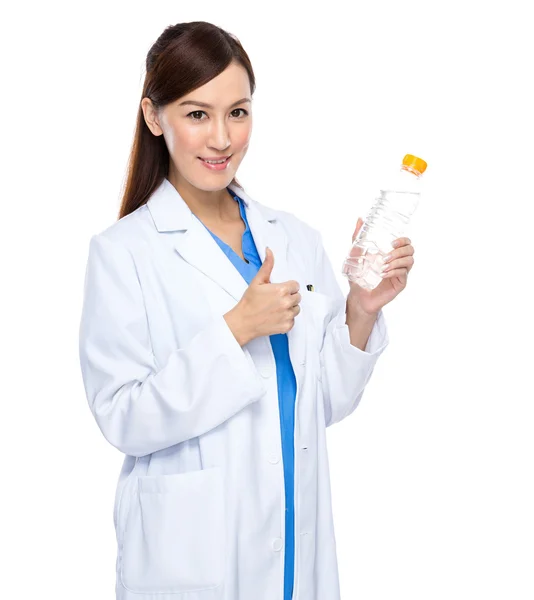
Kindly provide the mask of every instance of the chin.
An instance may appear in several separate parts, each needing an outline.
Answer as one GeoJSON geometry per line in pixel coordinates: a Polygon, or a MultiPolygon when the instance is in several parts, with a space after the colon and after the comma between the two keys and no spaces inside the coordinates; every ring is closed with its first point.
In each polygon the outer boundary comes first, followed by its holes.
{"type": "Polygon", "coordinates": [[[226,188],[232,181],[234,177],[233,173],[226,177],[220,177],[218,182],[209,184],[205,178],[197,182],[191,181],[192,185],[198,189],[205,191],[211,191],[213,192],[222,190],[226,188]]]}

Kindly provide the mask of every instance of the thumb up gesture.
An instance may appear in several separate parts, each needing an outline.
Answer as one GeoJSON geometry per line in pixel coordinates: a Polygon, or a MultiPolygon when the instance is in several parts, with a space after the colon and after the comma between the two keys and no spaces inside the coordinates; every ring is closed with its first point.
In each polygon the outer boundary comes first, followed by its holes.
{"type": "Polygon", "coordinates": [[[282,283],[271,283],[270,278],[275,259],[271,249],[267,247],[265,260],[240,300],[234,309],[239,316],[243,326],[247,329],[249,341],[256,337],[281,333],[286,333],[293,327],[295,316],[299,314],[301,297],[299,283],[293,279],[282,283]]]}

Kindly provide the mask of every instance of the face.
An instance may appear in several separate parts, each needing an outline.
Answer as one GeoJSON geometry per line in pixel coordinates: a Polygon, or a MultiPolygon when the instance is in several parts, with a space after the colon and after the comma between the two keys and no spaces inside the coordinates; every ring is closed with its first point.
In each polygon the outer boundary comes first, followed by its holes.
{"type": "Polygon", "coordinates": [[[154,135],[163,135],[170,155],[169,179],[175,186],[186,187],[192,186],[200,190],[215,191],[224,189],[232,180],[247,151],[252,130],[252,118],[250,86],[246,70],[240,65],[232,63],[219,75],[207,83],[156,112],[148,98],[141,100],[146,123],[154,135]],[[218,170],[207,167],[201,159],[219,159],[231,155],[222,169],[218,170]],[[200,106],[201,102],[210,106],[200,106]]]}

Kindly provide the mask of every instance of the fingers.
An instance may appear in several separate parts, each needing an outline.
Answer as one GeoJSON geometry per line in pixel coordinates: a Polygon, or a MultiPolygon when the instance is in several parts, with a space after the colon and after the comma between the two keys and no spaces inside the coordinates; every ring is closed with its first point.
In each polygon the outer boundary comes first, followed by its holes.
{"type": "Polygon", "coordinates": [[[277,288],[278,292],[282,297],[287,295],[292,296],[299,293],[300,289],[300,285],[298,281],[294,280],[289,280],[284,282],[271,284],[274,288],[277,288]]]}
{"type": "Polygon", "coordinates": [[[291,295],[290,298],[290,307],[296,306],[297,305],[301,302],[302,298],[302,295],[298,292],[296,293],[291,295]]]}
{"type": "MultiPolygon", "coordinates": [[[[388,263],[396,260],[403,257],[408,256],[413,256],[414,252],[414,248],[410,243],[409,245],[405,245],[392,251],[387,257],[385,257],[384,263],[388,263]]],[[[398,238],[401,239],[403,238],[398,238]]]]}
{"type": "Polygon", "coordinates": [[[401,248],[399,247],[409,245],[411,244],[411,240],[407,237],[400,237],[393,241],[392,245],[396,248],[401,248]]]}
{"type": "Polygon", "coordinates": [[[408,268],[399,268],[386,272],[382,272],[380,275],[382,279],[383,279],[394,277],[398,277],[406,283],[409,270],[408,268]]]}
{"type": "Polygon", "coordinates": [[[290,280],[285,283],[286,287],[287,285],[286,289],[289,294],[294,294],[300,291],[300,284],[295,280],[290,280]]]}
{"type": "MultiPolygon", "coordinates": [[[[414,265],[414,249],[410,242],[409,244],[398,248],[390,253],[385,259],[382,270],[383,274],[399,276],[403,274],[407,275],[414,265]]],[[[408,238],[399,238],[400,241],[404,239],[410,241],[408,238]]]]}
{"type": "Polygon", "coordinates": [[[382,269],[382,273],[387,274],[399,274],[403,271],[409,272],[413,266],[415,260],[410,256],[402,259],[398,259],[388,264],[384,265],[384,268],[382,269]]]}

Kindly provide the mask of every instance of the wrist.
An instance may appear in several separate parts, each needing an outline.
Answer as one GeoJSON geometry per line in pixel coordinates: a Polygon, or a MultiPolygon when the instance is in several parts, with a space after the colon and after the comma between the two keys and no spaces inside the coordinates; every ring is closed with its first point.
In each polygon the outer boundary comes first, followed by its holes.
{"type": "Polygon", "coordinates": [[[243,346],[253,339],[249,329],[246,325],[237,307],[232,308],[224,317],[229,327],[240,346],[243,346]]]}
{"type": "Polygon", "coordinates": [[[351,312],[351,316],[356,316],[362,319],[375,320],[380,312],[380,308],[378,311],[365,311],[356,295],[351,295],[350,292],[347,296],[346,303],[347,312],[351,312]]]}

